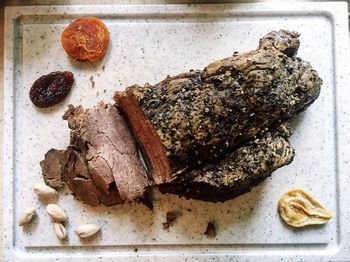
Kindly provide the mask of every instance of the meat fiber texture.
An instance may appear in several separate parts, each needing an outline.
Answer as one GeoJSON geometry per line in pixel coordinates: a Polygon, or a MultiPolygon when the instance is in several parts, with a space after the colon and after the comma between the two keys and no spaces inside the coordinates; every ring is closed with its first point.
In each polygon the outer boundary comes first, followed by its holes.
{"type": "Polygon", "coordinates": [[[288,164],[293,160],[294,152],[288,141],[291,131],[286,121],[308,107],[319,95],[322,81],[315,70],[306,62],[296,56],[299,45],[298,33],[281,30],[271,32],[262,38],[256,50],[213,62],[202,70],[195,70],[172,77],[168,77],[156,85],[145,84],[143,87],[135,85],[115,94],[116,106],[100,104],[93,109],[70,108],[65,115],[71,129],[71,146],[66,150],[50,150],[41,163],[45,181],[49,183],[60,184],[56,176],[61,176],[76,196],[87,203],[111,205],[143,199],[150,186],[156,186],[164,193],[172,193],[189,198],[215,202],[227,200],[248,191],[278,168],[288,164]],[[90,189],[81,189],[80,180],[84,180],[90,189]],[[138,148],[145,161],[144,168],[138,156],[138,148]],[[53,153],[61,155],[53,159],[49,157],[53,153]],[[63,155],[72,155],[69,162],[63,155]],[[95,195],[87,197],[87,190],[95,195]],[[71,169],[75,165],[82,167],[71,169]]]}
{"type": "Polygon", "coordinates": [[[109,104],[99,103],[94,109],[84,109],[80,106],[76,107],[70,105],[63,117],[68,121],[68,125],[71,130],[71,137],[70,146],[65,150],[58,150],[52,149],[45,155],[45,159],[41,162],[44,178],[47,183],[54,187],[59,186],[58,180],[63,180],[77,198],[91,205],[95,206],[101,203],[107,206],[129,202],[136,201],[143,197],[149,187],[147,175],[139,159],[135,141],[124,119],[119,113],[115,106],[109,104]]]}

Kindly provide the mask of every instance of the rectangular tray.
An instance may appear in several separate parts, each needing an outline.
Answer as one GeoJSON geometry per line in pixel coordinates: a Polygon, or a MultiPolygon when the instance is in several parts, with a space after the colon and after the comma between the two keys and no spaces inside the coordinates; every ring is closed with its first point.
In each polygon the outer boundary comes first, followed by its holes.
{"type": "Polygon", "coordinates": [[[81,260],[107,260],[131,261],[140,257],[146,260],[166,259],[172,261],[187,259],[240,259],[261,262],[261,256],[267,256],[269,261],[284,259],[346,260],[350,257],[349,214],[350,195],[347,188],[350,183],[349,174],[348,153],[350,126],[348,118],[350,93],[346,85],[350,79],[346,60],[348,53],[347,8],[345,3],[296,3],[292,4],[184,5],[59,6],[41,7],[8,7],[5,11],[4,153],[4,230],[5,258],[9,261],[30,261],[58,259],[62,261],[81,260]],[[132,204],[107,208],[103,207],[92,208],[74,199],[67,189],[60,193],[59,205],[65,209],[69,217],[67,228],[70,240],[62,244],[55,236],[52,223],[45,212],[45,205],[32,193],[32,184],[43,181],[39,163],[49,148],[65,148],[69,141],[69,129],[61,117],[68,104],[92,106],[101,100],[110,101],[115,90],[123,90],[127,85],[159,82],[168,74],[173,75],[193,69],[200,69],[214,60],[230,56],[235,51],[243,52],[256,48],[260,37],[272,30],[283,29],[301,32],[299,56],[311,63],[324,81],[319,99],[305,112],[293,120],[294,133],[290,140],[296,151],[295,159],[291,164],[274,172],[272,176],[249,193],[224,203],[207,203],[154,193],[157,200],[153,213],[142,205],[132,204]],[[60,35],[64,27],[76,17],[91,15],[102,18],[111,32],[110,46],[105,58],[95,64],[74,62],[68,58],[61,46],[60,35]],[[279,197],[286,191],[296,187],[305,188],[330,209],[335,216],[327,225],[299,230],[288,228],[280,221],[276,208],[279,197]],[[62,103],[49,109],[39,110],[31,104],[28,94],[31,84],[40,76],[56,70],[73,71],[76,80],[69,97],[62,103]],[[92,241],[80,242],[73,230],[82,223],[96,223],[102,226],[102,234],[92,241]],[[23,208],[30,206],[36,207],[39,218],[24,230],[16,225],[23,208]],[[161,228],[167,211],[180,211],[182,215],[168,232],[161,228]],[[203,233],[209,220],[217,223],[217,237],[208,240],[203,233]],[[96,84],[92,87],[91,76],[96,84]]]}

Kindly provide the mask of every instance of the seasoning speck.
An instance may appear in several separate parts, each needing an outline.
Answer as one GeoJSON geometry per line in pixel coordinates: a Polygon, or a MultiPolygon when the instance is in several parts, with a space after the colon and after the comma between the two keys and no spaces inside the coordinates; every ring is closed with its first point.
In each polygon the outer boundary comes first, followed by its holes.
{"type": "Polygon", "coordinates": [[[93,89],[95,86],[95,82],[93,78],[93,76],[91,76],[90,79],[92,86],[93,89]]]}

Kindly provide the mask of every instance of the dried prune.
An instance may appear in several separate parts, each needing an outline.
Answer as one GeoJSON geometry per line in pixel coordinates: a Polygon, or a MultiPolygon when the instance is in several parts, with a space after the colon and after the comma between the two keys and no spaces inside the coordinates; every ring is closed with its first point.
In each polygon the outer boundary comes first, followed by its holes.
{"type": "Polygon", "coordinates": [[[66,71],[62,72],[58,71],[57,72],[53,72],[49,74],[42,76],[35,81],[30,90],[29,96],[34,105],[40,108],[44,108],[52,106],[62,101],[68,94],[71,88],[74,81],[74,75],[70,72],[66,71]]]}
{"type": "Polygon", "coordinates": [[[61,38],[62,45],[65,50],[70,57],[79,61],[88,61],[93,62],[98,60],[103,57],[107,50],[109,43],[109,32],[105,24],[99,19],[95,17],[85,17],[77,19],[67,26],[62,33],[61,38]]]}

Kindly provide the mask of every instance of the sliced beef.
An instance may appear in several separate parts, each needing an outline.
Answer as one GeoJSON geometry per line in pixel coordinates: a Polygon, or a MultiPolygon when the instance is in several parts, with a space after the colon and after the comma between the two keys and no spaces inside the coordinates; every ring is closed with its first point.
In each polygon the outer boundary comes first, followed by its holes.
{"type": "Polygon", "coordinates": [[[68,161],[66,165],[66,169],[63,175],[63,179],[73,193],[77,199],[81,200],[93,206],[97,206],[101,203],[107,206],[110,206],[124,203],[120,196],[115,186],[116,185],[111,185],[107,192],[106,192],[97,186],[92,178],[87,165],[86,158],[83,154],[69,148],[66,151],[69,155],[68,161]]]}
{"type": "Polygon", "coordinates": [[[62,179],[62,175],[64,172],[66,163],[67,163],[69,155],[66,152],[66,150],[62,150],[50,149],[45,155],[45,159],[40,162],[40,165],[42,169],[42,172],[45,183],[54,188],[60,188],[62,185],[63,180],[62,179]]]}
{"type": "Polygon", "coordinates": [[[92,178],[97,186],[107,194],[109,193],[113,186],[115,186],[121,198],[125,202],[131,202],[143,197],[149,185],[147,174],[139,159],[136,144],[132,135],[124,119],[113,105],[100,103],[92,109],[84,109],[80,106],[76,108],[70,107],[64,116],[68,121],[71,132],[71,144],[83,152],[86,157],[87,165],[92,178]]]}
{"type": "Polygon", "coordinates": [[[147,202],[144,198],[150,184],[147,174],[139,158],[136,143],[124,119],[113,105],[100,103],[92,109],[84,109],[80,106],[74,108],[71,104],[63,117],[68,121],[68,125],[71,130],[71,137],[70,146],[65,150],[58,150],[52,149],[45,155],[45,159],[41,163],[42,169],[45,182],[54,187],[59,187],[63,180],[77,198],[93,206],[99,205],[101,203],[107,206],[136,201],[147,202]]]}
{"type": "Polygon", "coordinates": [[[124,203],[120,197],[116,188],[112,186],[107,193],[98,187],[97,187],[92,178],[88,169],[86,159],[84,155],[70,147],[65,150],[60,150],[52,149],[47,152],[44,159],[41,163],[44,178],[50,178],[44,181],[51,186],[58,184],[60,185],[65,182],[76,198],[92,206],[96,206],[101,203],[108,206],[124,203]]]}
{"type": "Polygon", "coordinates": [[[162,143],[156,130],[150,121],[146,118],[134,97],[126,95],[126,93],[122,92],[117,92],[115,97],[118,99],[118,103],[119,107],[125,115],[131,125],[132,131],[135,137],[138,139],[140,148],[143,153],[142,155],[146,158],[146,162],[149,168],[149,171],[152,175],[152,177],[156,184],[160,184],[165,182],[170,178],[171,172],[168,158],[167,158],[165,149],[162,143]],[[155,166],[158,168],[153,168],[155,166]]]}
{"type": "Polygon", "coordinates": [[[215,162],[223,158],[226,154],[233,152],[279,120],[289,118],[307,107],[318,97],[322,81],[310,64],[295,56],[299,46],[298,33],[281,30],[271,32],[260,40],[259,48],[253,51],[241,54],[236,54],[231,57],[213,62],[202,70],[192,71],[173,77],[168,77],[163,81],[155,85],[147,84],[143,87],[135,85],[127,88],[125,92],[116,92],[115,100],[128,121],[141,148],[149,148],[156,144],[158,149],[144,150],[154,175],[157,174],[155,181],[160,173],[166,180],[175,176],[186,175],[187,170],[195,169],[205,163],[215,162]],[[166,166],[165,156],[170,163],[166,166]],[[162,159],[162,162],[153,160],[162,159]],[[162,144],[163,149],[157,145],[162,144]]]}

